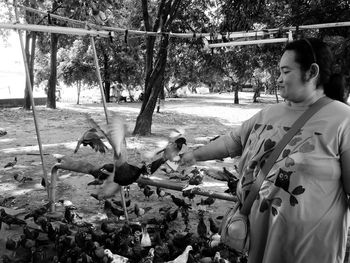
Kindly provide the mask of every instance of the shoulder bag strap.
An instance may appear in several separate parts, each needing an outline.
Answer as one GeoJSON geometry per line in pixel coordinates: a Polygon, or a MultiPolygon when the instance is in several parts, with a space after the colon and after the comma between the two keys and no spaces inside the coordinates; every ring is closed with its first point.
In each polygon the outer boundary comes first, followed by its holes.
{"type": "Polygon", "coordinates": [[[258,194],[264,180],[267,175],[273,166],[276,160],[284,148],[294,136],[313,115],[320,109],[324,106],[333,101],[333,100],[327,97],[322,97],[309,107],[295,122],[287,133],[283,137],[276,146],[269,157],[266,162],[261,169],[255,181],[252,185],[248,194],[242,205],[241,210],[241,214],[248,215],[250,212],[251,207],[258,194]]]}

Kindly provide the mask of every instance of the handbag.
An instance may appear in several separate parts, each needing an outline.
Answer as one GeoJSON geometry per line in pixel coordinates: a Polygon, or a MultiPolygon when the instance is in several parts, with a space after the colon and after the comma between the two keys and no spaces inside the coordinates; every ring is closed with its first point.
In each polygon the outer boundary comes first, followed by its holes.
{"type": "Polygon", "coordinates": [[[322,97],[309,107],[294,123],[290,129],[279,142],[274,149],[264,165],[260,170],[255,181],[251,186],[250,190],[244,202],[242,204],[240,201],[236,202],[234,206],[228,209],[224,216],[220,227],[221,243],[239,254],[243,254],[248,252],[250,239],[249,238],[249,223],[248,216],[253,203],[257,196],[265,178],[271,169],[283,149],[294,136],[315,113],[324,106],[333,101],[333,100],[327,97],[322,97]]]}

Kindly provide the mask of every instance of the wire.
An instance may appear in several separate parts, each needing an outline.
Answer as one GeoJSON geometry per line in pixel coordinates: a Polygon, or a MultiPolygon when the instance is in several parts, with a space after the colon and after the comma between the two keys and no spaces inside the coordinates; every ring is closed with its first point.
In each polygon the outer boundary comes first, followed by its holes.
{"type": "MultiPolygon", "coordinates": [[[[323,24],[319,24],[305,25],[294,27],[281,27],[258,31],[252,31],[230,32],[227,33],[233,38],[237,38],[242,37],[246,38],[251,37],[268,35],[280,32],[281,30],[286,33],[289,31],[297,31],[310,29],[314,29],[336,27],[345,27],[350,26],[350,20],[345,22],[340,22],[323,24]]],[[[187,33],[158,32],[148,31],[131,30],[129,29],[103,26],[99,26],[100,30],[112,31],[116,32],[123,33],[128,30],[128,34],[132,34],[148,36],[161,36],[168,35],[169,37],[184,38],[204,38],[210,39],[210,37],[215,38],[215,40],[222,40],[222,36],[214,33],[215,32],[207,33],[193,33],[195,32],[187,33]]],[[[50,16],[55,19],[78,25],[82,28],[87,28],[85,27],[93,28],[98,25],[85,21],[81,21],[68,18],[53,14],[51,12],[50,16]]],[[[27,11],[37,13],[43,15],[47,15],[47,13],[39,10],[21,5],[16,4],[16,6],[24,9],[27,11]]]]}

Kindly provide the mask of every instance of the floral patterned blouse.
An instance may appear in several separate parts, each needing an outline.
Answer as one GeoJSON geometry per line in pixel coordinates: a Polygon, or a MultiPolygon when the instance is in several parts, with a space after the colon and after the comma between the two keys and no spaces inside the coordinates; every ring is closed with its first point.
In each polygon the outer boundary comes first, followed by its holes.
{"type": "MultiPolygon", "coordinates": [[[[313,263],[343,263],[348,226],[348,208],[345,193],[342,186],[340,157],[341,153],[350,150],[350,107],[336,100],[324,107],[311,118],[284,149],[267,176],[251,209],[250,218],[251,236],[248,263],[299,263],[304,262],[313,263]]],[[[227,149],[231,157],[241,156],[239,168],[241,176],[237,192],[239,199],[244,200],[261,167],[274,147],[299,116],[305,111],[306,107],[293,107],[286,103],[280,103],[264,109],[242,124],[242,126],[225,136],[227,149]]]]}

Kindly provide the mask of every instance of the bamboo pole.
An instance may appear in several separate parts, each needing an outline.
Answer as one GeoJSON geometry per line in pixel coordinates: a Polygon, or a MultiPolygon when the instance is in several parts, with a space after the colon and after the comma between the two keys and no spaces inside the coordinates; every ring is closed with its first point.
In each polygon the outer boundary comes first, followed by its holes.
{"type": "MultiPolygon", "coordinates": [[[[97,54],[95,44],[94,37],[91,36],[90,38],[93,51],[97,77],[98,77],[102,100],[104,108],[105,115],[107,124],[109,123],[105,96],[103,88],[101,75],[100,72],[97,54]]],[[[125,201],[124,191],[123,187],[121,187],[120,192],[125,218],[126,221],[129,222],[129,218],[125,201]]],[[[116,168],[114,165],[113,173],[115,173],[116,168]]]]}
{"type": "MultiPolygon", "coordinates": [[[[50,195],[47,178],[47,174],[44,162],[44,159],[41,139],[39,125],[37,120],[35,103],[34,100],[32,89],[32,84],[31,82],[29,68],[24,46],[23,41],[22,34],[20,30],[17,30],[19,36],[20,44],[24,62],[26,76],[26,80],[28,85],[28,93],[30,98],[32,109],[33,116],[36,132],[38,144],[41,160],[43,172],[43,177],[42,177],[45,182],[45,186],[48,194],[49,199],[50,199],[50,195]]],[[[18,12],[16,8],[16,6],[14,9],[17,23],[19,20],[18,12]]],[[[16,1],[17,0],[14,0],[14,5],[16,1]]]]}
{"type": "Polygon", "coordinates": [[[275,39],[261,39],[257,40],[239,41],[228,42],[222,43],[208,44],[208,47],[211,48],[215,48],[233,46],[237,46],[248,45],[259,44],[276,43],[280,43],[289,41],[289,39],[287,38],[277,38],[275,39]]]}
{"type": "Polygon", "coordinates": [[[86,29],[74,28],[55,26],[34,25],[26,24],[18,24],[0,23],[0,28],[7,29],[13,29],[30,31],[34,31],[50,33],[64,34],[71,35],[86,36],[90,35],[88,36],[110,37],[109,32],[107,31],[99,31],[91,29],[91,30],[86,29]]]}
{"type": "MultiPolygon", "coordinates": [[[[52,184],[51,186],[53,194],[57,183],[56,176],[57,178],[57,171],[58,169],[76,172],[78,173],[89,174],[99,168],[99,167],[84,160],[75,160],[70,157],[61,155],[63,156],[57,157],[57,163],[52,167],[51,172],[51,180],[52,184]]],[[[155,180],[148,177],[141,177],[135,182],[138,183],[145,184],[147,185],[165,188],[178,191],[182,191],[186,187],[186,183],[180,182],[171,182],[167,180],[155,180]]],[[[237,201],[237,198],[231,195],[224,193],[218,193],[210,190],[200,189],[192,189],[193,193],[200,195],[206,196],[210,196],[216,198],[231,201],[237,201]]],[[[208,173],[214,173],[218,171],[215,169],[211,169],[208,173]]]]}
{"type": "MultiPolygon", "coordinates": [[[[318,24],[304,25],[284,27],[268,29],[258,30],[252,31],[228,32],[224,35],[235,38],[240,37],[249,37],[264,36],[279,32],[280,31],[291,31],[313,29],[329,28],[340,27],[345,27],[350,26],[350,21],[345,21],[343,22],[326,23],[318,24]]],[[[127,34],[151,35],[156,36],[160,36],[164,34],[169,34],[170,37],[189,38],[200,38],[204,37],[209,38],[211,33],[198,33],[194,32],[188,33],[157,32],[142,31],[129,29],[127,34]]],[[[83,26],[89,25],[95,25],[85,21],[81,21],[72,19],[54,14],[50,14],[53,18],[64,21],[76,24],[83,26]]],[[[20,5],[16,5],[19,7],[28,11],[43,15],[47,15],[47,12],[38,10],[33,8],[20,5]]],[[[124,28],[108,27],[102,26],[101,29],[106,30],[117,32],[124,33],[126,29],[124,28]]],[[[223,34],[218,34],[218,40],[222,39],[223,34]]]]}
{"type": "MultiPolygon", "coordinates": [[[[153,186],[160,187],[173,190],[180,191],[182,192],[186,185],[187,184],[179,183],[174,183],[166,181],[158,180],[154,180],[147,178],[140,177],[136,182],[139,183],[148,185],[153,186]]],[[[237,197],[224,193],[220,193],[209,190],[207,190],[200,188],[192,188],[192,193],[199,195],[216,198],[219,199],[236,202],[237,201],[237,197]]]]}
{"type": "MultiPolygon", "coordinates": [[[[5,29],[12,29],[33,31],[62,34],[85,36],[85,35],[104,37],[110,37],[110,31],[122,33],[125,33],[127,29],[101,26],[101,30],[65,27],[53,26],[36,25],[24,24],[0,23],[0,28],[5,29]]],[[[269,36],[280,31],[283,32],[312,29],[332,28],[339,27],[346,27],[350,26],[350,22],[341,22],[324,24],[302,25],[298,27],[293,26],[291,27],[274,28],[256,31],[240,32],[228,32],[224,34],[229,38],[239,38],[258,37],[269,36]]],[[[210,40],[210,33],[183,33],[161,32],[157,32],[133,30],[128,30],[128,34],[132,35],[132,34],[148,36],[160,36],[167,33],[169,37],[182,38],[205,38],[210,40]]],[[[89,23],[80,21],[68,21],[70,22],[86,26],[89,26],[89,23]]],[[[217,34],[216,39],[219,40],[223,39],[223,34],[217,34]]],[[[49,15],[53,17],[59,16],[52,14],[49,15]]],[[[70,19],[66,18],[60,20],[72,20],[70,19]]],[[[91,27],[96,26],[90,23],[91,27]]]]}
{"type": "Polygon", "coordinates": [[[105,116],[107,124],[109,123],[109,120],[107,111],[106,100],[103,88],[102,80],[100,71],[98,59],[95,44],[94,37],[92,36],[91,35],[90,40],[94,55],[94,59],[96,70],[96,74],[98,78],[101,95],[102,100],[104,109],[105,116]]]}
{"type": "MultiPolygon", "coordinates": [[[[135,182],[138,183],[168,189],[182,192],[187,185],[183,183],[178,183],[161,180],[155,180],[148,178],[141,177],[135,182]]],[[[213,191],[200,188],[196,188],[192,189],[192,193],[203,196],[212,197],[218,199],[236,202],[237,201],[237,197],[224,193],[220,193],[213,191]]],[[[55,190],[57,185],[57,173],[58,169],[72,171],[79,172],[79,170],[73,169],[72,170],[65,166],[58,163],[53,166],[51,170],[51,183],[50,187],[52,194],[52,201],[55,202],[56,198],[55,196],[56,192],[55,190]]]]}

